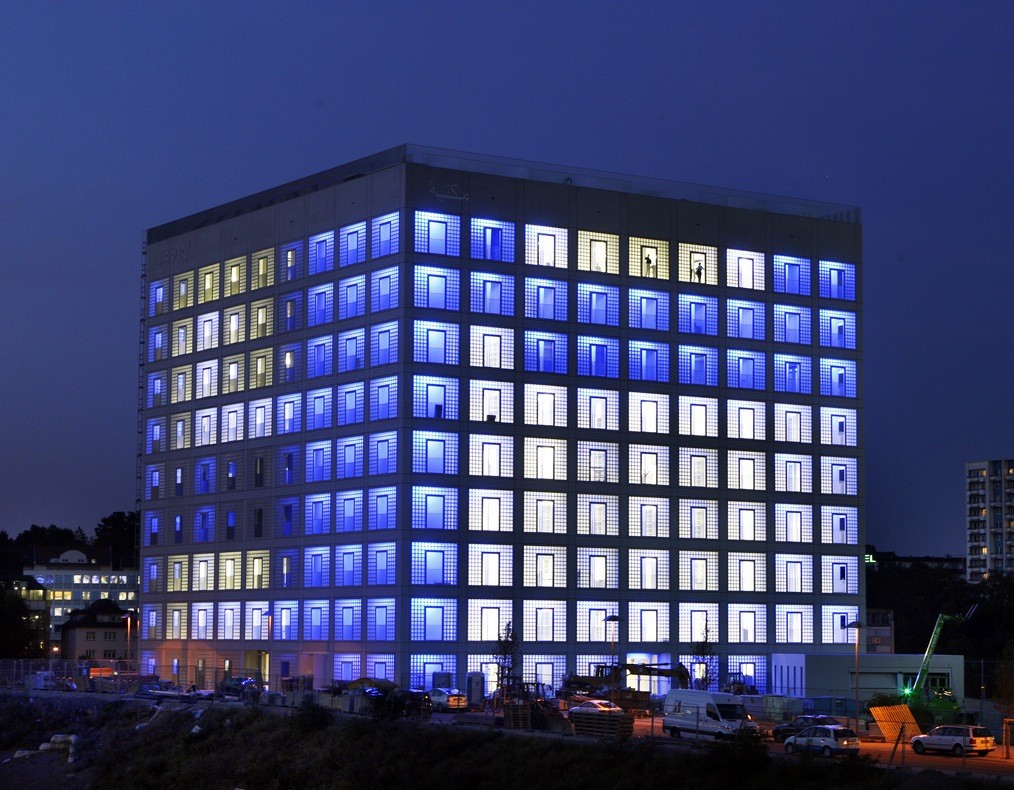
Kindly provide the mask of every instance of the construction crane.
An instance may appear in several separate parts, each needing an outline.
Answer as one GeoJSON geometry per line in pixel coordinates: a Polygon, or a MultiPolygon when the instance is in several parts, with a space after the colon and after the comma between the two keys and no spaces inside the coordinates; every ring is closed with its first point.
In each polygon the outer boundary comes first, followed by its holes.
{"type": "Polygon", "coordinates": [[[972,605],[965,614],[939,614],[933,630],[917,675],[912,685],[902,689],[902,697],[913,709],[928,713],[936,723],[945,718],[949,718],[953,721],[954,715],[960,712],[961,707],[954,698],[950,689],[932,689],[932,696],[927,682],[929,674],[930,663],[935,651],[945,624],[949,622],[962,622],[971,619],[978,605],[972,605]]]}

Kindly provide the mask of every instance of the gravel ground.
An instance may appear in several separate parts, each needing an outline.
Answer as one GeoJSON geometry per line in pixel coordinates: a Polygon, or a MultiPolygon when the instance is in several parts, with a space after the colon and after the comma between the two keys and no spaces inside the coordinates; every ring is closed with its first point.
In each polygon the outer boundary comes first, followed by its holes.
{"type": "Polygon", "coordinates": [[[66,752],[42,752],[14,760],[12,752],[0,755],[0,787],[16,790],[27,788],[34,790],[85,790],[90,787],[89,771],[75,772],[72,764],[67,762],[66,752]]]}

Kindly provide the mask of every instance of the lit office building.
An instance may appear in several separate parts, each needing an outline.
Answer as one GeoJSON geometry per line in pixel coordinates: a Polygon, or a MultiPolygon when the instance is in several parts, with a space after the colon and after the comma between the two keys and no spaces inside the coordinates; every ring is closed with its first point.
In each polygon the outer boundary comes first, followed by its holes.
{"type": "Polygon", "coordinates": [[[966,464],[966,505],[967,581],[974,583],[985,580],[991,575],[1005,575],[1014,572],[1014,459],[973,462],[966,464]]]}
{"type": "Polygon", "coordinates": [[[492,688],[497,638],[510,622],[522,641],[523,679],[559,685],[562,675],[612,660],[689,668],[715,685],[738,676],[761,691],[781,689],[773,655],[848,651],[864,608],[859,210],[846,207],[405,145],[148,231],[144,269],[141,657],[148,671],[210,678],[209,669],[259,668],[270,678],[313,675],[315,685],[368,675],[427,689],[438,672],[463,688],[466,672],[484,672],[492,688]]]}

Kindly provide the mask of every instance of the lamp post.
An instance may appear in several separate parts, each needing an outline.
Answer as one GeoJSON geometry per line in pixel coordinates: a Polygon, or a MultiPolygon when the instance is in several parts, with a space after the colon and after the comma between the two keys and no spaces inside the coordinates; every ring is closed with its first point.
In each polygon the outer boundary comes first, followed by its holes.
{"type": "Polygon", "coordinates": [[[856,620],[845,626],[848,629],[854,629],[855,637],[855,665],[854,686],[855,708],[854,712],[855,722],[855,730],[858,736],[859,730],[859,660],[860,632],[864,625],[860,621],[856,620]]]}
{"type": "Polygon", "coordinates": [[[612,701],[615,684],[616,672],[615,645],[619,620],[619,615],[613,614],[605,617],[605,623],[612,623],[613,627],[610,630],[610,641],[611,645],[610,664],[610,679],[609,683],[610,689],[610,699],[612,701]]]}

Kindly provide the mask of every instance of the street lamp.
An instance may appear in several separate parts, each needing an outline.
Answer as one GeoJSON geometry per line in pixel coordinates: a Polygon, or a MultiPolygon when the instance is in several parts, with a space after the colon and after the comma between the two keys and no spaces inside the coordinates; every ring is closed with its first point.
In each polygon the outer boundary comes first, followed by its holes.
{"type": "Polygon", "coordinates": [[[860,631],[864,626],[860,621],[856,620],[845,626],[846,629],[854,629],[855,637],[855,671],[854,682],[855,708],[854,712],[855,720],[855,730],[858,736],[859,730],[859,662],[860,631]]]}

